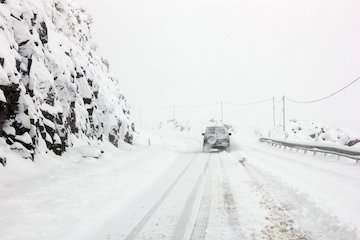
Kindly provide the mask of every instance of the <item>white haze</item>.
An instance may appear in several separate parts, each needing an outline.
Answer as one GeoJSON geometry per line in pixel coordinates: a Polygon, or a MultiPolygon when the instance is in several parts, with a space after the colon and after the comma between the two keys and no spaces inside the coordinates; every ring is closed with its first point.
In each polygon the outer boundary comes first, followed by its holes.
{"type": "MultiPolygon", "coordinates": [[[[100,44],[99,51],[109,59],[115,76],[121,80],[125,94],[129,99],[140,122],[156,118],[172,118],[172,109],[160,107],[171,105],[198,105],[218,103],[220,101],[238,103],[249,102],[274,96],[279,100],[282,95],[305,100],[323,96],[341,87],[360,75],[360,17],[358,13],[360,2],[356,0],[313,0],[295,1],[279,0],[275,1],[265,0],[155,0],[151,1],[139,0],[126,1],[122,0],[77,0],[94,16],[95,28],[94,36],[100,44]]],[[[351,129],[356,133],[360,133],[358,108],[360,84],[357,84],[335,97],[322,103],[311,105],[300,105],[288,104],[288,118],[309,119],[344,128],[351,129]]],[[[272,107],[270,103],[254,107],[237,108],[235,112],[232,107],[225,105],[225,120],[250,123],[264,127],[272,125],[272,107]]],[[[178,118],[191,119],[219,117],[219,106],[201,109],[195,108],[177,108],[175,113],[178,118]]],[[[280,110],[276,118],[280,120],[280,110]]]]}

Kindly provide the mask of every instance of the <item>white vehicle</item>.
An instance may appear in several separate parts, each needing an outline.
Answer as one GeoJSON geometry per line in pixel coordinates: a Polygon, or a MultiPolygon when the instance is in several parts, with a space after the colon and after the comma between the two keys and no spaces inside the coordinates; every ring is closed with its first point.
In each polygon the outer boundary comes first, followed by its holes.
{"type": "Polygon", "coordinates": [[[201,133],[204,137],[203,142],[203,152],[207,152],[212,149],[228,150],[230,147],[230,137],[231,135],[225,127],[221,126],[212,126],[206,128],[205,133],[201,133]]]}

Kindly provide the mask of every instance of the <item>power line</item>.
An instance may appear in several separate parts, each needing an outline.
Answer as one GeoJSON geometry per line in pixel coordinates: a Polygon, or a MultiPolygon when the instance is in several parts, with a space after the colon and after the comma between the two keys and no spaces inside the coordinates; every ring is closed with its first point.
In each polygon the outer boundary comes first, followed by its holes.
{"type": "Polygon", "coordinates": [[[241,104],[235,103],[224,102],[224,104],[229,105],[241,107],[247,106],[256,105],[268,102],[273,101],[273,97],[264,99],[261,100],[255,101],[244,103],[239,103],[241,104]]]}
{"type": "Polygon", "coordinates": [[[340,93],[346,89],[353,85],[360,80],[360,76],[358,77],[343,87],[336,91],[323,97],[311,100],[306,101],[302,101],[296,100],[286,97],[287,100],[294,103],[306,104],[315,103],[328,99],[340,93]]]}
{"type": "Polygon", "coordinates": [[[209,103],[207,104],[202,104],[186,105],[175,105],[176,108],[189,109],[193,109],[208,108],[213,107],[218,105],[218,103],[209,103]]]}
{"type": "Polygon", "coordinates": [[[213,107],[218,105],[218,103],[210,103],[206,104],[197,104],[181,105],[171,104],[173,105],[168,105],[156,106],[151,109],[165,109],[163,110],[173,109],[175,107],[177,109],[195,109],[206,108],[213,107]]]}
{"type": "MultiPolygon", "coordinates": [[[[186,105],[165,105],[156,107],[154,108],[160,109],[167,110],[175,108],[178,110],[183,109],[183,110],[196,109],[208,108],[217,106],[222,103],[210,103],[206,104],[198,104],[190,105],[192,104],[186,105]]],[[[222,102],[223,105],[228,105],[241,107],[255,105],[264,103],[268,102],[273,101],[273,98],[268,98],[264,99],[250,102],[242,103],[238,103],[222,102]]]]}

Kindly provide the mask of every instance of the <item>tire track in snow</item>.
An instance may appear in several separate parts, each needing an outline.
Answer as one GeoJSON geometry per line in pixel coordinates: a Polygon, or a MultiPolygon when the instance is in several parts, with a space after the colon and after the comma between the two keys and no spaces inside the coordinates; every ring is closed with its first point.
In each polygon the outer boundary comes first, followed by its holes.
{"type": "Polygon", "coordinates": [[[195,154],[190,160],[189,162],[172,183],[163,194],[161,197],[147,213],[140,221],[131,231],[124,239],[125,240],[131,240],[135,239],[147,223],[149,220],[159,208],[165,200],[173,190],[180,180],[185,174],[191,166],[193,164],[194,160],[198,155],[199,154],[195,154]]]}
{"type": "MultiPolygon", "coordinates": [[[[211,184],[212,184],[210,180],[208,174],[207,179],[207,181],[205,185],[205,190],[201,199],[200,206],[199,210],[198,211],[195,224],[190,237],[190,240],[204,240],[206,237],[206,231],[208,227],[212,197],[211,196],[211,184]]],[[[209,161],[211,161],[211,158],[212,154],[209,154],[209,161]]]]}
{"type": "Polygon", "coordinates": [[[230,238],[224,238],[226,232],[225,229],[228,229],[225,208],[224,196],[223,181],[223,176],[221,172],[221,168],[219,159],[217,154],[214,153],[213,156],[215,156],[211,163],[212,174],[209,176],[211,183],[212,181],[211,188],[211,203],[209,213],[209,217],[206,231],[206,235],[205,239],[210,240],[232,239],[230,238]]]}
{"type": "Polygon", "coordinates": [[[211,159],[207,159],[206,163],[196,183],[185,204],[185,207],[175,229],[172,239],[175,240],[180,240],[188,238],[188,233],[189,223],[188,225],[189,219],[191,222],[191,216],[193,213],[195,202],[197,196],[204,179],[207,173],[209,166],[209,160],[211,159]]]}
{"type": "MultiPolygon", "coordinates": [[[[360,239],[355,230],[341,223],[336,217],[332,216],[325,212],[320,208],[305,195],[298,192],[294,189],[285,185],[276,178],[268,173],[261,170],[250,164],[248,170],[257,181],[257,185],[254,186],[261,195],[265,197],[262,202],[262,205],[273,212],[278,213],[273,215],[268,220],[272,219],[277,222],[286,234],[286,228],[290,228],[290,230],[298,234],[298,238],[285,238],[275,237],[275,239],[294,239],[309,240],[309,239],[324,240],[334,239],[341,240],[356,240],[360,239]],[[283,216],[283,218],[275,219],[277,216],[283,216]],[[278,221],[285,218],[289,221],[278,221]],[[303,238],[300,237],[302,233],[303,238]]],[[[266,239],[274,239],[274,238],[263,238],[266,239]]]]}
{"type": "Polygon", "coordinates": [[[208,178],[202,198],[200,207],[190,240],[221,239],[242,239],[243,235],[241,231],[237,204],[235,199],[223,161],[219,154],[211,154],[211,156],[216,156],[216,159],[211,159],[213,170],[208,176],[208,178]]]}
{"type": "Polygon", "coordinates": [[[223,192],[224,204],[225,212],[227,216],[227,220],[228,226],[229,226],[231,231],[227,233],[231,235],[231,239],[242,239],[243,235],[241,231],[240,221],[240,217],[238,211],[237,203],[236,203],[232,188],[231,188],[228,175],[224,166],[223,158],[219,155],[219,158],[222,176],[222,182],[223,192]]]}
{"type": "Polygon", "coordinates": [[[252,166],[250,168],[246,168],[249,175],[252,179],[254,184],[255,190],[260,196],[261,199],[260,204],[267,212],[266,220],[268,223],[262,231],[262,238],[260,239],[267,240],[311,240],[311,239],[306,232],[302,231],[291,217],[286,206],[273,197],[271,193],[267,190],[265,186],[266,180],[262,174],[252,166]]]}

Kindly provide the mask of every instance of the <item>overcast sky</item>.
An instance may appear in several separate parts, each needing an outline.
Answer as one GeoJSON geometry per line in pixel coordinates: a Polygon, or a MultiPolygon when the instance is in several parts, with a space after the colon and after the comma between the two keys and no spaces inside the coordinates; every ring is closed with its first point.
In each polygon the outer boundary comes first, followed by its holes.
{"type": "MultiPolygon", "coordinates": [[[[99,46],[100,53],[110,60],[113,73],[122,83],[124,91],[130,102],[138,110],[142,106],[147,117],[151,108],[155,114],[157,107],[172,104],[181,105],[215,103],[220,101],[236,103],[242,103],[275,96],[280,98],[284,94],[292,98],[304,100],[320,97],[336,90],[360,75],[360,0],[305,0],[299,1],[277,0],[104,0],[78,0],[94,17],[94,36],[99,46]]],[[[358,104],[360,100],[360,83],[337,96],[323,103],[305,106],[288,104],[288,117],[321,121],[334,126],[353,129],[360,134],[360,117],[358,104]]],[[[237,108],[225,107],[225,115],[240,121],[241,117],[246,115],[255,122],[261,120],[271,123],[271,103],[249,108],[237,108]]],[[[218,116],[218,107],[209,107],[206,111],[197,109],[176,112],[180,117],[212,114],[218,116]]],[[[167,118],[172,114],[166,110],[167,118]]]]}

